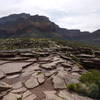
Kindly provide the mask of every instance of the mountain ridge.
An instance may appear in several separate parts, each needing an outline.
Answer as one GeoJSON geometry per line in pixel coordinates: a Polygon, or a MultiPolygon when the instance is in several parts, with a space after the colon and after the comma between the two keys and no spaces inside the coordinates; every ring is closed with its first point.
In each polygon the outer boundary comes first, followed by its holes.
{"type": "MultiPolygon", "coordinates": [[[[100,38],[100,34],[97,33],[100,33],[100,30],[96,30],[95,32],[90,32],[86,31],[82,32],[78,29],[74,30],[75,29],[71,29],[71,30],[59,27],[58,25],[51,21],[50,20],[49,18],[45,16],[35,15],[33,16],[29,14],[23,13],[19,14],[15,14],[0,18],[0,38],[8,38],[25,37],[42,38],[58,38],[68,40],[72,40],[85,42],[89,40],[90,40],[89,43],[90,41],[99,40],[100,38]]],[[[92,43],[95,44],[95,42],[92,43]]]]}

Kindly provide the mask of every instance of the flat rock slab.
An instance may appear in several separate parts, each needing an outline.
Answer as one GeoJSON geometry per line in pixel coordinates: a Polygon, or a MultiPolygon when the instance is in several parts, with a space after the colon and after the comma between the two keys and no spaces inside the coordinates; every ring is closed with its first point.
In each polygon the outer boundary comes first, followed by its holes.
{"type": "Polygon", "coordinates": [[[58,95],[60,97],[64,99],[62,100],[93,100],[93,99],[86,97],[80,96],[76,94],[72,94],[64,90],[61,90],[58,95]]]}
{"type": "Polygon", "coordinates": [[[54,70],[49,71],[45,72],[45,76],[48,77],[49,77],[56,73],[58,71],[54,70]]]}
{"type": "Polygon", "coordinates": [[[31,92],[27,90],[25,93],[24,92],[22,98],[24,98],[32,94],[31,92]]]}
{"type": "Polygon", "coordinates": [[[3,100],[17,100],[21,98],[21,95],[20,95],[9,93],[8,95],[4,96],[3,100]]]}
{"type": "Polygon", "coordinates": [[[18,82],[12,85],[13,89],[18,89],[22,87],[23,87],[23,86],[22,82],[18,82]]]}
{"type": "Polygon", "coordinates": [[[36,99],[36,95],[31,93],[30,91],[26,91],[23,95],[22,100],[35,100],[36,99]]]}
{"type": "Polygon", "coordinates": [[[6,61],[0,60],[0,65],[4,64],[9,62],[10,61],[6,61]]]}
{"type": "Polygon", "coordinates": [[[46,99],[43,100],[65,100],[61,98],[56,95],[56,91],[44,91],[45,96],[46,94],[46,99]]]}
{"type": "Polygon", "coordinates": [[[39,67],[49,70],[51,70],[56,68],[56,64],[59,62],[57,61],[54,62],[43,64],[39,67]]]}
{"type": "Polygon", "coordinates": [[[4,82],[0,82],[0,91],[2,91],[7,90],[12,88],[12,86],[4,82]]]}
{"type": "Polygon", "coordinates": [[[11,75],[7,75],[6,78],[8,79],[12,79],[16,78],[20,76],[19,72],[18,74],[11,75]]]}
{"type": "Polygon", "coordinates": [[[53,85],[55,89],[65,89],[66,87],[64,80],[64,79],[61,78],[57,76],[55,76],[52,81],[53,81],[53,85]]]}
{"type": "Polygon", "coordinates": [[[36,95],[32,94],[33,95],[30,95],[23,99],[21,100],[35,100],[36,99],[36,95]]]}
{"type": "Polygon", "coordinates": [[[27,76],[32,74],[36,71],[41,70],[41,67],[40,69],[39,64],[35,64],[31,65],[25,69],[23,71],[21,76],[27,76]]]}
{"type": "Polygon", "coordinates": [[[43,57],[45,58],[41,57],[39,58],[39,62],[48,62],[52,61],[52,57],[43,57]]]}
{"type": "Polygon", "coordinates": [[[4,77],[5,77],[5,76],[4,72],[0,70],[0,79],[4,77]]]}
{"type": "Polygon", "coordinates": [[[67,72],[62,69],[58,72],[58,74],[52,77],[53,79],[52,78],[53,85],[55,89],[65,89],[66,88],[65,79],[67,75],[67,72]]]}
{"type": "Polygon", "coordinates": [[[45,81],[45,76],[43,72],[39,71],[37,72],[36,72],[33,74],[31,75],[36,78],[40,85],[41,84],[45,81]]]}
{"type": "Polygon", "coordinates": [[[78,57],[89,58],[94,58],[96,56],[92,55],[84,54],[80,54],[76,56],[78,57]]]}
{"type": "MultiPolygon", "coordinates": [[[[6,95],[7,95],[7,93],[11,90],[8,90],[4,91],[0,91],[0,98],[2,98],[6,95]]],[[[1,100],[2,99],[0,99],[0,100],[1,100]]]]}
{"type": "Polygon", "coordinates": [[[24,93],[27,89],[24,87],[20,87],[22,88],[15,89],[10,92],[12,93],[24,93]]]}
{"type": "Polygon", "coordinates": [[[80,75],[77,73],[72,73],[68,75],[67,75],[65,79],[66,86],[68,84],[70,84],[79,83],[80,81],[79,82],[80,75]]]}
{"type": "Polygon", "coordinates": [[[66,68],[71,68],[73,65],[69,62],[64,62],[63,64],[62,62],[62,66],[66,68]]]}
{"type": "Polygon", "coordinates": [[[24,67],[30,64],[31,63],[21,63],[23,62],[19,63],[15,62],[16,63],[8,63],[0,66],[0,70],[4,72],[6,74],[12,74],[21,72],[23,67],[24,67]]]}
{"type": "Polygon", "coordinates": [[[80,71],[79,67],[75,65],[76,66],[72,67],[72,72],[79,72],[80,71]]]}
{"type": "Polygon", "coordinates": [[[6,60],[10,62],[11,61],[20,61],[27,60],[29,58],[27,57],[14,57],[10,58],[4,58],[4,60],[6,60]]]}
{"type": "Polygon", "coordinates": [[[29,59],[25,60],[25,61],[30,62],[36,62],[36,58],[33,58],[29,59]]]}
{"type": "Polygon", "coordinates": [[[25,82],[24,83],[26,87],[26,88],[31,89],[32,89],[38,86],[39,84],[39,83],[37,79],[37,78],[32,76],[32,77],[25,82]]]}

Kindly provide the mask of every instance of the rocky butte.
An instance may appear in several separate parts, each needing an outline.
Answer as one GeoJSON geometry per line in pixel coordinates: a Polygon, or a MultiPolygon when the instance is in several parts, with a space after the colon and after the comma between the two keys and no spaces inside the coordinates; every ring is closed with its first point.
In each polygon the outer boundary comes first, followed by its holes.
{"type": "Polygon", "coordinates": [[[14,14],[1,18],[0,19],[0,38],[10,38],[25,37],[42,38],[58,38],[67,40],[71,40],[84,42],[92,44],[99,45],[100,41],[99,42],[100,38],[100,33],[99,35],[100,31],[98,30],[96,31],[91,33],[87,31],[88,32],[82,32],[79,30],[78,29],[74,30],[75,29],[69,30],[70,29],[61,28],[56,24],[54,22],[50,21],[48,17],[44,16],[36,15],[33,16],[29,14],[23,13],[19,14],[14,14]]]}

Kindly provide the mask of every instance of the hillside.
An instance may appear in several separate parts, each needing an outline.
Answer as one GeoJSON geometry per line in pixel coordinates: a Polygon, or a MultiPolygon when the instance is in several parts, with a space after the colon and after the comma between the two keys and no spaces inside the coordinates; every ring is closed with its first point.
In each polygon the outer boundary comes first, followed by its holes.
{"type": "Polygon", "coordinates": [[[36,15],[32,16],[28,14],[22,13],[20,14],[15,14],[11,15],[1,18],[0,19],[0,38],[12,38],[25,37],[42,38],[58,38],[68,40],[80,41],[92,44],[99,45],[100,41],[100,33],[99,35],[100,31],[99,30],[92,33],[88,32],[82,32],[79,30],[78,29],[74,30],[73,29],[71,30],[63,28],[61,28],[53,22],[50,21],[48,17],[44,16],[36,15]]]}

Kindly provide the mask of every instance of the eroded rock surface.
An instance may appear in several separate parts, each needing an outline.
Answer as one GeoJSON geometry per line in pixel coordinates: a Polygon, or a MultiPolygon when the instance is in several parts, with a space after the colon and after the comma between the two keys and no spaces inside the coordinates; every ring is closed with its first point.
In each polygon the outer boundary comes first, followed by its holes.
{"type": "MultiPolygon", "coordinates": [[[[11,57],[7,56],[7,60],[5,56],[6,61],[2,60],[2,62],[0,59],[0,100],[92,100],[92,99],[81,96],[77,95],[79,94],[74,94],[70,93],[67,89],[67,84],[74,83],[78,83],[79,81],[79,77],[80,77],[82,73],[86,72],[87,71],[83,68],[80,68],[79,64],[73,60],[71,57],[63,55],[66,53],[66,50],[72,50],[72,48],[63,48],[58,50],[56,48],[54,51],[52,50],[46,53],[44,52],[36,52],[32,51],[31,53],[27,52],[25,52],[19,53],[18,57],[16,57],[16,53],[12,54],[14,55],[13,57],[9,54],[11,57]],[[9,61],[10,59],[10,63],[9,61]]],[[[90,57],[93,63],[93,61],[99,62],[99,60],[91,57],[90,57]]],[[[83,60],[87,61],[87,57],[86,54],[83,60]]],[[[80,58],[83,56],[85,55],[81,55],[80,58]]]]}

